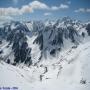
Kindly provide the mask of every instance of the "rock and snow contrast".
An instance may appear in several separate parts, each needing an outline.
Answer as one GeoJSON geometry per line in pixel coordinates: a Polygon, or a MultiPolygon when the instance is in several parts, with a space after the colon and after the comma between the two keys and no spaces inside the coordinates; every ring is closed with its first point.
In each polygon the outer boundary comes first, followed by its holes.
{"type": "Polygon", "coordinates": [[[20,90],[90,90],[90,71],[89,73],[90,67],[90,23],[83,23],[77,20],[72,20],[72,19],[68,17],[64,17],[63,19],[59,19],[55,21],[45,20],[47,21],[38,21],[20,22],[12,21],[8,23],[2,23],[4,24],[0,26],[0,87],[16,87],[20,90]]]}

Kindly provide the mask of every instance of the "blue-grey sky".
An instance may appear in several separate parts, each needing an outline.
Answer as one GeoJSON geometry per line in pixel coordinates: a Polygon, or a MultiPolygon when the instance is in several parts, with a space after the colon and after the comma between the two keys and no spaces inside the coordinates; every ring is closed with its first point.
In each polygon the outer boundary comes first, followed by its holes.
{"type": "Polygon", "coordinates": [[[31,20],[38,20],[49,19],[47,18],[51,19],[55,19],[60,18],[66,16],[68,16],[72,18],[84,21],[89,20],[90,20],[90,0],[0,0],[0,16],[8,16],[18,20],[20,19],[31,20]]]}

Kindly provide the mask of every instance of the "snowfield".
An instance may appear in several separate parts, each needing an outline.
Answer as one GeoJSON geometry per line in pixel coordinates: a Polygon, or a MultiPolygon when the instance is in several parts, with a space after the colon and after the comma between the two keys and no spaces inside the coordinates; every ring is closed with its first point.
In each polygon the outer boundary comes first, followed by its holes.
{"type": "Polygon", "coordinates": [[[90,42],[88,41],[86,42],[81,44],[76,48],[71,48],[65,51],[65,50],[61,52],[60,53],[57,57],[57,58],[52,59],[52,57],[49,57],[49,60],[44,60],[44,59],[39,63],[35,66],[33,65],[29,67],[21,65],[22,66],[14,66],[7,64],[2,61],[0,61],[0,87],[18,87],[18,89],[16,90],[90,90],[90,56],[90,42]]]}

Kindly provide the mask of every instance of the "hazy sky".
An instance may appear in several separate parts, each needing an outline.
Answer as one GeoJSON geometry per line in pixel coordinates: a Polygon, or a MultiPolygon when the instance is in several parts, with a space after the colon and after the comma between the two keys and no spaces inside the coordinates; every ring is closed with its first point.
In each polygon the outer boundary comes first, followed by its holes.
{"type": "Polygon", "coordinates": [[[60,18],[66,16],[70,16],[72,18],[84,21],[89,20],[90,20],[90,0],[0,0],[0,16],[1,18],[6,17],[12,18],[17,20],[21,19],[19,20],[23,19],[28,20],[38,20],[49,19],[47,18],[51,19],[55,19],[60,18]]]}

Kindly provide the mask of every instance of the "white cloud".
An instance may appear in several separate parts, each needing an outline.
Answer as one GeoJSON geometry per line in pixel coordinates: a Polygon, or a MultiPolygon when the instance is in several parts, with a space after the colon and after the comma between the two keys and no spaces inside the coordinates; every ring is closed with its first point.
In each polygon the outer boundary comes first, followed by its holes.
{"type": "Polygon", "coordinates": [[[49,9],[49,7],[45,4],[41,2],[38,1],[34,1],[29,4],[32,9],[49,9]]]}
{"type": "Polygon", "coordinates": [[[33,11],[33,10],[29,5],[25,5],[21,7],[23,8],[20,9],[20,11],[22,14],[25,13],[32,13],[33,11]]]}
{"type": "Polygon", "coordinates": [[[85,12],[85,9],[84,8],[80,8],[77,10],[74,11],[76,12],[85,12]]]}
{"type": "MultiPolygon", "coordinates": [[[[30,13],[34,12],[35,9],[49,9],[49,7],[45,4],[38,1],[34,1],[30,3],[28,4],[30,5],[25,5],[20,8],[21,9],[17,8],[10,7],[6,8],[0,8],[0,15],[18,15],[16,14],[20,15],[24,13],[30,13]]],[[[14,2],[15,2],[15,1],[14,0],[14,2]]]]}
{"type": "Polygon", "coordinates": [[[59,7],[55,6],[53,6],[52,5],[51,10],[59,10],[59,7]]]}
{"type": "Polygon", "coordinates": [[[7,20],[13,20],[13,17],[7,16],[0,16],[0,21],[7,20]]]}
{"type": "Polygon", "coordinates": [[[87,7],[86,12],[90,12],[90,8],[88,8],[87,7]]]}
{"type": "Polygon", "coordinates": [[[8,8],[0,8],[0,14],[1,16],[6,15],[14,15],[21,14],[21,11],[20,13],[18,8],[14,8],[10,7],[8,8]]]}
{"type": "Polygon", "coordinates": [[[61,4],[59,8],[61,9],[65,9],[69,8],[69,6],[65,4],[61,4]]]}
{"type": "Polygon", "coordinates": [[[60,4],[60,6],[53,6],[52,5],[51,10],[58,10],[61,9],[59,10],[64,9],[68,9],[70,7],[68,5],[64,4],[60,4]]]}
{"type": "Polygon", "coordinates": [[[79,12],[86,13],[90,13],[90,8],[85,8],[87,9],[83,8],[78,8],[80,9],[75,10],[75,12],[79,12]]]}
{"type": "MultiPolygon", "coordinates": [[[[31,13],[35,11],[33,10],[39,10],[37,9],[41,10],[46,10],[51,11],[55,10],[53,11],[57,10],[61,9],[59,10],[64,9],[70,8],[69,7],[69,6],[65,4],[61,4],[60,6],[51,6],[51,7],[47,5],[46,4],[39,1],[33,1],[27,5],[25,5],[20,8],[15,8],[11,7],[5,8],[0,8],[0,15],[3,15],[1,16],[6,15],[21,15],[25,13],[31,13]]],[[[16,2],[15,0],[14,2],[16,2]]],[[[19,0],[17,0],[17,1],[18,1],[19,0]]],[[[89,11],[89,10],[88,9],[88,11],[89,11]]]]}
{"type": "Polygon", "coordinates": [[[2,24],[6,22],[8,22],[15,19],[12,18],[14,17],[8,16],[0,16],[0,27],[4,26],[2,24]]]}
{"type": "Polygon", "coordinates": [[[48,12],[43,14],[46,16],[49,16],[53,14],[49,12],[48,12]]]}

